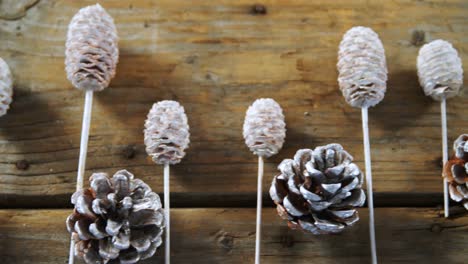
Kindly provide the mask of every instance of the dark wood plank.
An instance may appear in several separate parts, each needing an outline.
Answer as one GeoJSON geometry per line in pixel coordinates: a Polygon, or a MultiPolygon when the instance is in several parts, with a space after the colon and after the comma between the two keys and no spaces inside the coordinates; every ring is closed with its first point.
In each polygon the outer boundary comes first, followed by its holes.
{"type": "MultiPolygon", "coordinates": [[[[96,171],[114,172],[118,169],[128,168],[158,191],[162,191],[162,169],[151,162],[144,152],[142,129],[146,114],[153,102],[164,99],[177,99],[185,106],[191,128],[191,145],[183,162],[173,168],[171,188],[174,193],[184,195],[232,193],[238,195],[256,192],[256,159],[244,145],[241,129],[246,108],[257,97],[273,97],[284,107],[288,129],[286,145],[278,155],[266,162],[265,192],[276,171],[275,167],[282,159],[291,157],[297,149],[338,142],[344,145],[362,168],[363,159],[359,110],[348,107],[338,90],[335,69],[337,47],[343,33],[352,26],[359,24],[372,27],[378,32],[385,46],[389,70],[388,92],[383,102],[370,111],[370,122],[375,192],[394,195],[388,199],[398,199],[400,193],[413,193],[428,198],[441,191],[439,105],[423,95],[416,78],[415,61],[419,45],[432,39],[443,38],[451,41],[459,51],[464,64],[468,65],[467,13],[468,2],[462,0],[438,1],[306,1],[263,1],[267,14],[252,14],[253,1],[172,1],[100,1],[115,19],[121,40],[121,56],[117,75],[110,88],[96,95],[93,112],[87,176],[96,171]],[[134,155],[127,150],[135,146],[134,155]]],[[[64,206],[73,190],[77,165],[83,98],[83,93],[72,88],[64,73],[64,45],[68,21],[79,8],[94,1],[40,1],[30,7],[30,1],[24,1],[28,11],[13,18],[0,17],[0,54],[10,65],[16,81],[14,102],[8,115],[0,119],[0,205],[19,206],[25,207],[44,206],[38,197],[64,206]],[[17,161],[26,161],[30,166],[17,166],[17,161]]],[[[466,92],[461,96],[448,102],[449,142],[468,129],[466,110],[468,96],[466,92]]]]}
{"type": "MultiPolygon", "coordinates": [[[[380,263],[466,263],[468,231],[468,216],[453,219],[443,219],[440,211],[428,208],[378,208],[376,212],[376,230],[380,263]]],[[[172,213],[172,247],[172,263],[253,263],[255,235],[255,209],[174,209],[172,213]]],[[[263,216],[262,263],[370,263],[368,236],[367,209],[360,210],[361,221],[355,226],[339,235],[325,236],[315,236],[296,231],[289,230],[273,208],[264,208],[263,216]]],[[[0,257],[4,263],[67,263],[69,237],[63,222],[71,210],[0,210],[0,257]]],[[[142,263],[160,263],[164,260],[162,247],[155,257],[142,263]]]]}

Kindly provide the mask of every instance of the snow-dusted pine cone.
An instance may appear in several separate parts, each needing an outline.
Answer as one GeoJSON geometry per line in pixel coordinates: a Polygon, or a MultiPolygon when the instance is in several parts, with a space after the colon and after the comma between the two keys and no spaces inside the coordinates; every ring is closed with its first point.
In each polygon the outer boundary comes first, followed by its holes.
{"type": "Polygon", "coordinates": [[[114,77],[119,56],[117,31],[112,18],[98,3],[81,9],[72,19],[69,25],[66,44],[66,49],[65,53],[66,57],[65,61],[67,77],[76,89],[85,90],[101,91],[109,85],[111,79],[114,77]]]}
{"type": "Polygon", "coordinates": [[[430,96],[436,100],[457,96],[462,86],[463,80],[463,72],[461,60],[457,52],[449,42],[442,40],[434,40],[420,48],[418,57],[417,58],[417,70],[420,84],[423,88],[425,95],[430,96]]]}
{"type": "Polygon", "coordinates": [[[454,143],[454,149],[455,153],[454,157],[447,162],[444,167],[444,171],[443,175],[447,180],[449,184],[449,190],[450,196],[453,200],[457,202],[461,202],[468,211],[468,134],[462,134],[454,143]]]}
{"type": "Polygon", "coordinates": [[[140,179],[135,179],[131,173],[125,170],[117,171],[110,179],[106,173],[94,173],[90,178],[90,188],[75,192],[72,197],[72,202],[75,206],[74,212],[68,217],[66,222],[68,230],[75,242],[75,255],[84,259],[86,263],[135,263],[140,260],[152,257],[162,242],[161,237],[165,226],[164,215],[159,196],[151,190],[149,186],[140,179]]]}
{"type": "Polygon", "coordinates": [[[278,214],[284,219],[288,221],[288,225],[293,229],[301,229],[316,234],[339,233],[359,220],[358,213],[355,208],[363,205],[365,201],[365,195],[361,187],[363,180],[362,173],[356,164],[352,163],[353,159],[339,144],[331,144],[324,146],[318,147],[313,150],[309,149],[298,150],[293,159],[285,159],[278,167],[281,173],[274,178],[270,190],[270,196],[277,205],[278,214]]]}
{"type": "Polygon", "coordinates": [[[243,134],[246,144],[253,153],[259,156],[266,157],[266,158],[277,154],[283,145],[286,133],[286,126],[282,110],[279,104],[272,99],[266,98],[268,99],[258,99],[247,109],[243,127],[243,134]]]}
{"type": "Polygon", "coordinates": [[[352,28],[345,33],[339,47],[337,68],[339,73],[338,80],[341,91],[347,102],[353,107],[366,108],[374,106],[380,102],[384,97],[386,91],[387,71],[386,61],[384,48],[377,34],[370,28],[358,26],[352,28]]]}
{"type": "Polygon", "coordinates": [[[13,82],[11,73],[9,67],[5,61],[1,58],[0,59],[0,116],[2,116],[6,114],[11,102],[12,102],[13,90],[13,82]]]}
{"type": "Polygon", "coordinates": [[[186,115],[182,106],[176,101],[165,100],[154,104],[148,114],[145,123],[144,136],[144,140],[146,147],[146,152],[151,156],[153,161],[158,164],[171,164],[171,165],[179,163],[185,155],[185,149],[187,149],[190,142],[189,137],[189,127],[186,115]]]}

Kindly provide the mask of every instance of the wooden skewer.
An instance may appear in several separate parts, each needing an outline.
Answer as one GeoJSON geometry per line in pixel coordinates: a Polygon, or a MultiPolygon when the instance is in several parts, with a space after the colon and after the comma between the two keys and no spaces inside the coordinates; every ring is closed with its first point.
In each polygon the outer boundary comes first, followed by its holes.
{"type": "MultiPolygon", "coordinates": [[[[91,121],[92,108],[93,96],[94,92],[91,90],[87,90],[85,94],[85,99],[83,116],[81,137],[80,144],[80,149],[78,167],[76,187],[76,191],[80,191],[83,187],[85,168],[87,153],[89,137],[89,133],[91,121]]],[[[71,238],[69,254],[69,264],[74,264],[74,246],[75,244],[72,238],[71,238]]]]}
{"type": "Polygon", "coordinates": [[[169,183],[170,175],[170,168],[169,164],[164,164],[164,206],[165,216],[166,226],[165,247],[165,263],[168,264],[170,263],[170,181],[169,183]]]}
{"type": "Polygon", "coordinates": [[[363,130],[364,150],[365,158],[366,182],[367,190],[368,198],[367,196],[369,215],[369,226],[371,249],[371,256],[373,264],[377,264],[376,243],[375,234],[374,211],[373,197],[372,178],[371,163],[370,142],[369,138],[368,117],[368,108],[363,107],[361,113],[362,111],[362,124],[363,130]]]}
{"type": "MultiPolygon", "coordinates": [[[[442,141],[442,147],[443,165],[444,163],[445,165],[448,160],[448,152],[447,131],[447,125],[446,104],[446,100],[444,97],[441,101],[441,119],[442,141]]],[[[449,204],[448,187],[448,183],[446,178],[443,179],[444,202],[444,214],[445,218],[449,218],[449,204]]]]}
{"type": "Polygon", "coordinates": [[[261,234],[262,212],[262,186],[264,170],[264,163],[263,159],[260,155],[258,158],[258,173],[257,194],[257,202],[256,223],[256,241],[255,246],[256,244],[255,253],[255,264],[259,264],[260,262],[260,257],[261,243],[260,245],[261,238],[261,234]]]}

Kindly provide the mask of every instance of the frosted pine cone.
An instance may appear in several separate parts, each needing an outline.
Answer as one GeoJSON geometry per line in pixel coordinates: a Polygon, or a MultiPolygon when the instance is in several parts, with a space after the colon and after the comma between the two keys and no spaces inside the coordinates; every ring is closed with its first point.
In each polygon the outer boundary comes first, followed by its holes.
{"type": "Polygon", "coordinates": [[[185,149],[187,149],[190,142],[189,137],[189,127],[184,109],[179,103],[175,101],[166,100],[153,104],[145,122],[144,139],[146,147],[146,151],[152,158],[155,163],[160,164],[178,164],[185,155],[185,149]]]}
{"type": "Polygon", "coordinates": [[[449,191],[451,199],[457,202],[461,202],[468,211],[468,134],[462,134],[454,143],[454,149],[455,153],[454,157],[447,162],[444,167],[444,171],[443,175],[447,180],[449,184],[449,191]]]}
{"type": "Polygon", "coordinates": [[[107,87],[114,76],[119,54],[117,32],[112,17],[98,4],[83,8],[74,16],[69,25],[65,53],[66,57],[65,61],[67,77],[77,89],[86,90],[100,91],[107,87]]]}
{"type": "Polygon", "coordinates": [[[431,96],[434,100],[439,100],[456,96],[459,92],[462,86],[463,80],[463,72],[461,60],[457,52],[449,42],[442,40],[436,40],[424,45],[419,51],[419,54],[417,58],[417,68],[420,85],[422,86],[426,96],[431,96]]]}
{"type": "Polygon", "coordinates": [[[278,167],[281,173],[274,178],[270,190],[270,196],[277,205],[278,214],[284,219],[288,221],[288,225],[293,229],[301,229],[316,234],[339,233],[359,220],[358,213],[355,208],[363,205],[365,201],[365,195],[361,187],[363,180],[362,173],[356,164],[352,163],[353,158],[338,144],[331,144],[313,149],[301,149],[295,154],[294,159],[285,159],[278,167]]]}
{"type": "Polygon", "coordinates": [[[83,258],[86,263],[135,263],[140,260],[152,257],[162,242],[161,238],[165,225],[163,212],[159,196],[151,190],[149,186],[140,179],[135,179],[131,173],[125,170],[117,171],[111,179],[104,173],[94,173],[90,178],[90,188],[75,192],[72,197],[72,202],[75,206],[74,212],[68,217],[66,222],[68,230],[75,242],[75,255],[83,258]]]}
{"type": "Polygon", "coordinates": [[[257,99],[248,109],[246,113],[243,129],[243,134],[246,144],[252,152],[256,155],[264,157],[269,157],[277,154],[283,145],[286,133],[284,117],[281,107],[275,100],[267,98],[269,99],[257,99]]]}
{"type": "Polygon", "coordinates": [[[12,101],[13,91],[13,82],[11,73],[9,68],[6,62],[1,58],[0,59],[0,116],[2,116],[6,114],[12,101]]]}
{"type": "Polygon", "coordinates": [[[345,33],[339,47],[337,68],[339,73],[338,80],[341,91],[347,102],[353,107],[366,108],[374,106],[380,102],[384,97],[386,91],[387,71],[386,61],[384,48],[378,36],[372,29],[365,27],[353,27],[345,33]]]}

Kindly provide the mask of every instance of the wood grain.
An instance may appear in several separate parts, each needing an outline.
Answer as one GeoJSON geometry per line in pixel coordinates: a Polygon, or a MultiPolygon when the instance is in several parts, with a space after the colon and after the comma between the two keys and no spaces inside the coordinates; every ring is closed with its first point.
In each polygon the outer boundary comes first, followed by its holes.
{"type": "MultiPolygon", "coordinates": [[[[464,64],[468,66],[468,2],[461,0],[437,1],[347,1],[267,0],[258,2],[265,8],[260,12],[252,10],[254,2],[245,0],[233,1],[161,1],[140,0],[136,1],[100,1],[114,18],[119,32],[121,54],[117,75],[108,89],[95,96],[87,169],[87,175],[97,171],[113,172],[126,167],[158,191],[162,191],[162,169],[150,161],[144,151],[142,129],[146,114],[154,102],[164,99],[175,99],[185,106],[191,128],[191,145],[183,162],[172,169],[171,191],[189,199],[200,194],[253,194],[256,187],[256,159],[244,145],[241,129],[246,108],[257,97],[272,97],[281,104],[285,112],[288,131],[286,143],[282,151],[265,164],[265,192],[276,171],[275,167],[282,159],[292,157],[296,150],[339,141],[363,168],[362,140],[359,110],[348,106],[339,92],[335,67],[337,48],[343,33],[353,25],[371,26],[380,36],[385,46],[389,71],[388,93],[382,103],[370,111],[370,124],[375,192],[397,199],[401,193],[411,193],[428,199],[441,193],[439,105],[423,95],[417,81],[415,62],[419,45],[430,40],[441,38],[451,41],[458,50],[464,64]]],[[[71,87],[64,74],[64,45],[68,22],[79,8],[97,1],[23,1],[24,9],[16,7],[17,16],[0,17],[0,55],[9,63],[15,79],[15,100],[7,116],[0,118],[0,207],[32,207],[67,204],[74,187],[78,159],[83,93],[71,87]],[[17,166],[19,161],[26,162],[29,166],[17,166]]],[[[466,113],[467,92],[448,102],[449,142],[468,129],[468,117],[466,113]]]]}
{"type": "MultiPolygon", "coordinates": [[[[468,238],[468,218],[444,219],[439,211],[426,208],[380,208],[376,210],[376,230],[380,263],[465,263],[468,250],[465,242],[468,238]]],[[[172,213],[172,258],[172,263],[252,263],[254,254],[255,226],[255,209],[174,209],[172,213]]],[[[370,263],[367,222],[367,209],[360,210],[361,221],[355,226],[339,235],[325,236],[315,236],[296,231],[289,230],[276,214],[274,208],[264,208],[263,215],[262,263],[370,263]]],[[[66,263],[69,237],[64,224],[64,219],[71,210],[0,210],[0,257],[4,263],[66,263]]],[[[152,259],[141,263],[162,263],[164,250],[161,248],[152,259]]]]}

